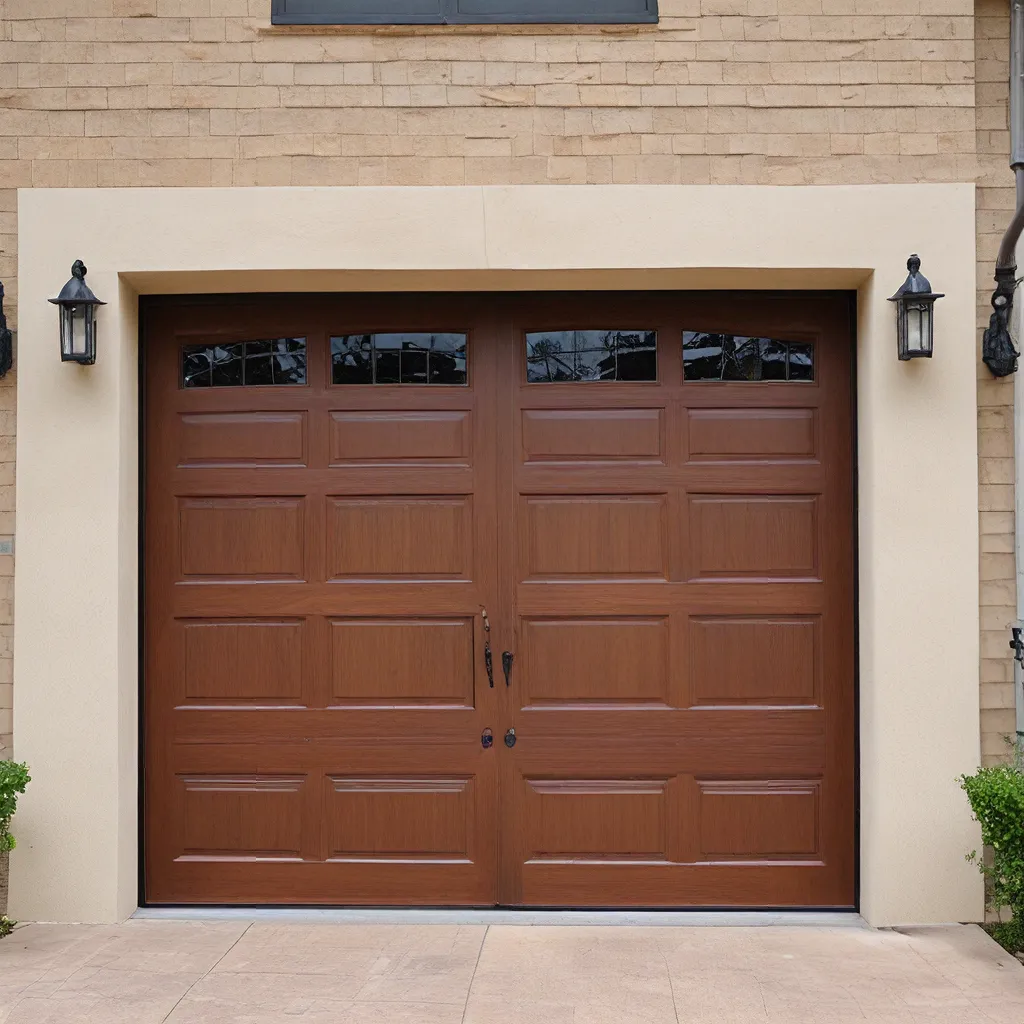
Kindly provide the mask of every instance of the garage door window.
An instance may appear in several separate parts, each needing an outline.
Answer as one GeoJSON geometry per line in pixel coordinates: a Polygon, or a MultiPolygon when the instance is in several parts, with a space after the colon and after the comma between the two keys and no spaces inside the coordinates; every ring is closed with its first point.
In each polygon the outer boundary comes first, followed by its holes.
{"type": "Polygon", "coordinates": [[[775,339],[693,331],[683,331],[684,378],[688,381],[746,382],[812,382],[814,378],[814,349],[811,343],[775,339]]]}
{"type": "Polygon", "coordinates": [[[304,385],[306,381],[306,338],[299,337],[253,340],[217,345],[190,345],[182,348],[182,384],[183,388],[234,387],[265,385],[304,385]]]}
{"type": "Polygon", "coordinates": [[[609,381],[657,382],[657,334],[652,329],[612,330],[572,330],[528,332],[526,337],[527,379],[529,383],[561,383],[609,381]]]}
{"type": "Polygon", "coordinates": [[[472,23],[509,24],[520,23],[649,23],[658,21],[657,0],[272,0],[272,24],[447,24],[472,23]]]}
{"type": "Polygon", "coordinates": [[[356,384],[374,384],[467,385],[467,335],[463,333],[439,333],[413,332],[409,333],[349,334],[331,337],[332,382],[337,385],[356,384]]]}

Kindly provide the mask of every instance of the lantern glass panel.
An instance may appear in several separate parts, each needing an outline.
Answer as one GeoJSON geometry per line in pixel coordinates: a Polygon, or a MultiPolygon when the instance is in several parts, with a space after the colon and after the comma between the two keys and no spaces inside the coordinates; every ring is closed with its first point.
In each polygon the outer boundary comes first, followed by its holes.
{"type": "Polygon", "coordinates": [[[906,344],[908,356],[927,356],[931,354],[932,348],[932,303],[908,301],[906,308],[906,344]]]}
{"type": "Polygon", "coordinates": [[[93,306],[86,304],[74,306],[61,306],[61,320],[60,318],[62,358],[67,361],[88,362],[94,361],[95,345],[95,322],[93,306]]]}
{"type": "Polygon", "coordinates": [[[922,308],[918,305],[908,304],[906,315],[907,323],[907,347],[911,353],[921,352],[924,346],[923,335],[924,325],[922,321],[922,308]]]}
{"type": "Polygon", "coordinates": [[[85,356],[87,361],[91,363],[95,362],[96,344],[96,308],[88,305],[85,309],[86,316],[85,319],[85,356]]]}

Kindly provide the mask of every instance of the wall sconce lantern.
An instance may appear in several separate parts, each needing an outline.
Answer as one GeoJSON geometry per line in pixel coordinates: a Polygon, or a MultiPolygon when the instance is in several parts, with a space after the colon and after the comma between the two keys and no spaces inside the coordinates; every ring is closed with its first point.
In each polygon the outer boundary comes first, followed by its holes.
{"type": "Polygon", "coordinates": [[[4,287],[0,282],[0,378],[4,377],[11,368],[13,363],[13,336],[7,325],[6,317],[3,311],[4,287]]]}
{"type": "Polygon", "coordinates": [[[106,303],[97,298],[85,282],[87,268],[81,260],[76,260],[72,267],[72,277],[65,285],[57,297],[47,301],[58,305],[60,314],[61,360],[93,365],[96,357],[96,327],[95,308],[106,303]]]}
{"type": "Polygon", "coordinates": [[[920,272],[921,260],[915,253],[907,260],[908,277],[901,287],[888,301],[896,303],[898,354],[899,360],[908,360],[921,357],[931,358],[933,353],[933,333],[934,327],[933,306],[937,299],[944,297],[943,293],[933,293],[929,282],[920,272]]]}

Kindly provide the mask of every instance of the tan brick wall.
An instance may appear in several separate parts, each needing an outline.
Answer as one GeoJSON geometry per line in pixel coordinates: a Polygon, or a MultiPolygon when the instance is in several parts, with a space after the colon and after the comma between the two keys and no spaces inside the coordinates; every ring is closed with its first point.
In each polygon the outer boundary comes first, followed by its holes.
{"type": "MultiPolygon", "coordinates": [[[[569,183],[853,183],[978,180],[979,324],[987,321],[992,259],[1013,199],[1006,159],[1007,0],[696,0],[663,0],[657,27],[271,28],[266,0],[0,0],[0,275],[16,312],[15,188],[37,186],[569,183]]],[[[991,757],[1013,724],[1005,627],[1013,616],[1011,384],[992,382],[979,372],[981,462],[983,649],[981,693],[985,750],[991,757]]],[[[13,388],[0,390],[0,535],[9,531],[12,505],[13,388]]],[[[0,565],[0,667],[10,665],[10,569],[0,565]]],[[[9,671],[0,670],[0,743],[9,741],[11,692],[9,671]]]]}
{"type": "MultiPolygon", "coordinates": [[[[981,716],[983,757],[988,763],[1006,754],[1006,737],[1015,731],[1012,661],[1008,655],[1008,625],[1016,618],[1014,540],[1013,379],[994,380],[979,360],[979,484],[981,544],[981,716]]],[[[994,264],[999,242],[1015,206],[1014,181],[1008,169],[1009,138],[1007,113],[1008,93],[1009,5],[1001,0],[978,0],[976,28],[976,141],[979,165],[977,203],[979,328],[988,323],[994,264]]]]}

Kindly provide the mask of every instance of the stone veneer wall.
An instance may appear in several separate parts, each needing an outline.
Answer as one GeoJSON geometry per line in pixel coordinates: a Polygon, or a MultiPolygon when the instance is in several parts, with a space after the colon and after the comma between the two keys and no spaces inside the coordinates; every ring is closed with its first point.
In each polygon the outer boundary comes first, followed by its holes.
{"type": "MultiPolygon", "coordinates": [[[[423,27],[294,29],[269,26],[269,0],[0,0],[0,278],[7,288],[10,325],[16,327],[16,189],[37,186],[156,186],[585,183],[710,183],[815,184],[939,181],[978,181],[979,325],[986,323],[994,253],[1013,204],[1006,123],[1008,0],[662,0],[658,26],[423,27]]],[[[984,755],[997,758],[1013,725],[1011,667],[1004,628],[1014,616],[1012,383],[993,381],[979,369],[982,637],[980,688],[984,755]]],[[[0,555],[0,757],[11,750],[13,691],[11,675],[12,557],[0,555]]],[[[13,534],[15,372],[0,383],[0,537],[13,534]]]]}

